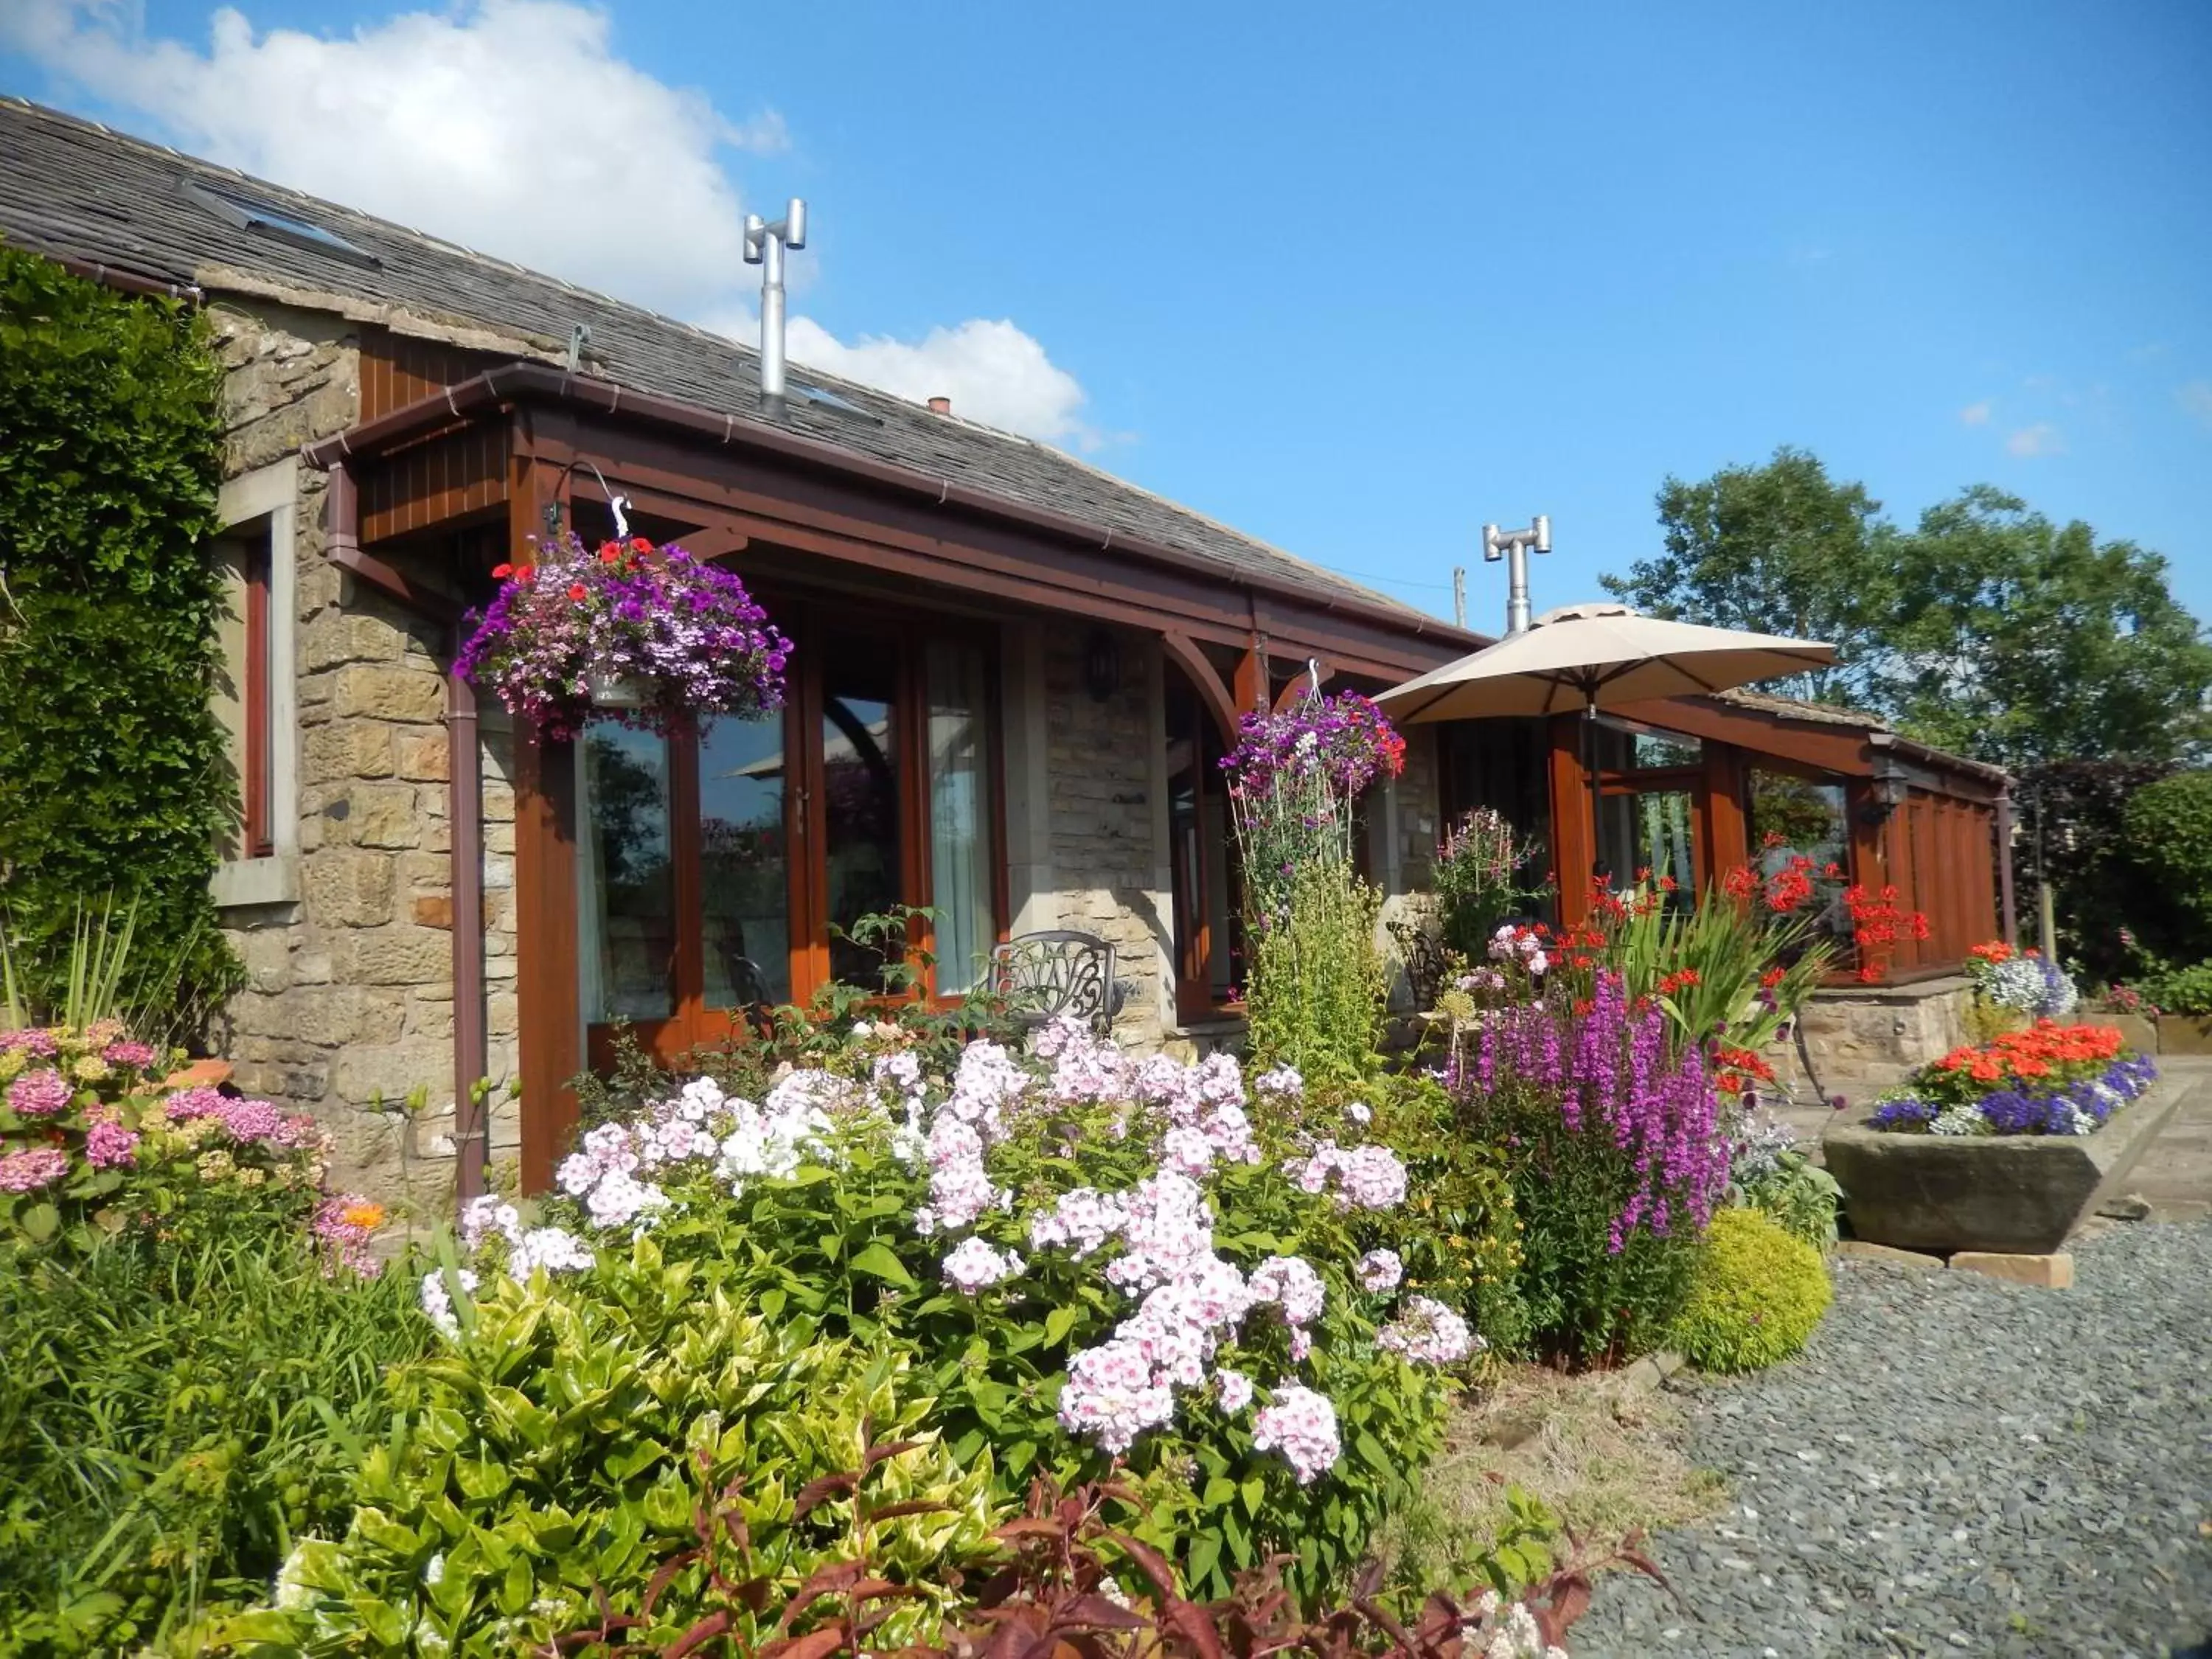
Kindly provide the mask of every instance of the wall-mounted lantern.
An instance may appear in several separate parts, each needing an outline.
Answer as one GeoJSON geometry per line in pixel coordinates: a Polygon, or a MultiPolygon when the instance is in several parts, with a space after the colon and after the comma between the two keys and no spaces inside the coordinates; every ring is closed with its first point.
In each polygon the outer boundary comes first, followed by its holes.
{"type": "Polygon", "coordinates": [[[1105,628],[1092,629],[1085,641],[1084,654],[1084,681],[1091,699],[1101,703],[1110,700],[1121,688],[1121,666],[1120,647],[1115,636],[1105,628]]]}

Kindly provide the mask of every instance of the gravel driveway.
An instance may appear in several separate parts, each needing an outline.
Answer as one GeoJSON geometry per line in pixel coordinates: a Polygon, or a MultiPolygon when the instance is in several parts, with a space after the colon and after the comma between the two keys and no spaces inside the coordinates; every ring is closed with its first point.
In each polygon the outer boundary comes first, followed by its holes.
{"type": "Polygon", "coordinates": [[[1729,1477],[1735,1500],[1718,1517],[1660,1536],[1652,1552],[1693,1612],[1632,1576],[1607,1576],[1571,1644],[1576,1659],[1668,1654],[1819,1659],[1823,1656],[1899,1653],[2110,1659],[2212,1652],[2212,1224],[2134,1224],[2075,1244],[2076,1285],[2058,1292],[2014,1286],[1963,1272],[1928,1272],[1845,1257],[1835,1261],[1836,1305],[1802,1358],[1750,1379],[1692,1381],[1690,1455],[1729,1477]]]}

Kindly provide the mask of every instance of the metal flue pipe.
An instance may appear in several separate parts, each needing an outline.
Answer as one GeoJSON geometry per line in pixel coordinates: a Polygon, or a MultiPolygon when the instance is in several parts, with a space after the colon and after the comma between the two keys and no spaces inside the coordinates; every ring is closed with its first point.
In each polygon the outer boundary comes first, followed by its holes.
{"type": "Polygon", "coordinates": [[[806,205],[801,198],[790,198],[784,218],[769,223],[757,215],[748,215],[744,222],[744,260],[763,266],[760,364],[762,400],[767,413],[779,417],[784,410],[786,392],[786,315],[785,251],[804,249],[806,234],[806,205]]]}
{"type": "Polygon", "coordinates": [[[1510,635],[1526,630],[1530,626],[1531,616],[1528,574],[1528,555],[1530,550],[1541,554],[1551,551],[1549,516],[1540,514],[1528,527],[1502,532],[1496,524],[1486,524],[1482,529],[1485,562],[1495,562],[1503,558],[1509,559],[1509,594],[1506,632],[1510,635]]]}

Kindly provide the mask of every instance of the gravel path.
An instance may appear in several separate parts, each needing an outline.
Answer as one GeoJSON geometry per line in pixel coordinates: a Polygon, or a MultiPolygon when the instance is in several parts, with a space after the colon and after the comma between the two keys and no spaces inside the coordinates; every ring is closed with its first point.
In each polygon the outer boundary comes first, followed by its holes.
{"type": "Polygon", "coordinates": [[[2014,1286],[1963,1272],[1929,1272],[1839,1257],[1835,1307],[1801,1358],[1743,1381],[1691,1382],[1691,1456],[1729,1477],[1735,1501],[1718,1517],[1660,1536],[1652,1553],[1694,1613],[1632,1575],[1607,1576],[1571,1643],[1575,1659],[1669,1654],[1814,1659],[1839,1655],[1921,1654],[2134,1659],[2212,1651],[2212,1225],[2141,1224],[2075,1243],[2076,1285],[2061,1292],[2014,1286]]]}

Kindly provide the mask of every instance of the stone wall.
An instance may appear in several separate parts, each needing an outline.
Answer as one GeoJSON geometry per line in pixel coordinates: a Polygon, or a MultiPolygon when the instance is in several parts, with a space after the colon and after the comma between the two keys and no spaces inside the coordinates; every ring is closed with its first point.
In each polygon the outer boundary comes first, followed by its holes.
{"type": "Polygon", "coordinates": [[[1948,977],[1903,987],[1842,987],[1815,992],[1800,1012],[1804,1045],[1813,1065],[1809,1078],[1794,1042],[1777,1047],[1778,1079],[1796,1096],[1840,1093],[1856,1101],[1902,1080],[1908,1073],[1972,1040],[1966,1017],[1972,1002],[1971,985],[1962,977],[1948,977]]]}
{"type": "Polygon", "coordinates": [[[1102,702],[1084,684],[1084,650],[1088,628],[1056,621],[1045,629],[1043,662],[1046,727],[1047,832],[1054,888],[1046,904],[1058,926],[1095,933],[1113,942],[1125,1000],[1115,1029],[1125,1042],[1152,1047],[1172,1022],[1173,919],[1164,876],[1165,850],[1157,819],[1164,818],[1164,725],[1158,648],[1133,635],[1121,639],[1121,683],[1113,696],[1102,702]]]}
{"type": "MultiPolygon", "coordinates": [[[[228,1010],[223,1047],[240,1087],[314,1112],[336,1139],[331,1181],[429,1212],[449,1202],[452,1184],[453,1031],[447,751],[439,630],[331,567],[323,557],[323,474],[302,467],[295,521],[295,613],[291,622],[299,729],[275,736],[298,744],[296,900],[225,908],[225,929],[248,968],[249,985],[228,1010]]],[[[213,309],[226,376],[227,464],[231,475],[266,465],[356,422],[359,353],[349,324],[271,305],[213,309]]],[[[514,1066],[514,801],[504,724],[487,717],[483,765],[487,851],[484,876],[492,1081],[502,1085],[514,1066]]],[[[519,1139],[514,1109],[502,1100],[494,1117],[495,1157],[519,1139]]]]}

